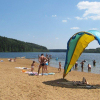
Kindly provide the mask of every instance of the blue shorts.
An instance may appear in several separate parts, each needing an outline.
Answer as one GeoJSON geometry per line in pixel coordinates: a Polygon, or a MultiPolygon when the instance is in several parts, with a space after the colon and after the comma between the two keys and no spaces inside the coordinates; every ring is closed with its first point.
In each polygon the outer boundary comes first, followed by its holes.
{"type": "Polygon", "coordinates": [[[48,65],[47,61],[45,65],[48,65]]]}

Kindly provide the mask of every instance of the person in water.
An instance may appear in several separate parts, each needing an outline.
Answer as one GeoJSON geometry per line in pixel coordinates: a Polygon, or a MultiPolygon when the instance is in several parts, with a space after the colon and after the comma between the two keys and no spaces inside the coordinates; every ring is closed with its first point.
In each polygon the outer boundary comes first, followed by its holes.
{"type": "Polygon", "coordinates": [[[84,62],[86,62],[85,58],[83,61],[84,62]]]}
{"type": "Polygon", "coordinates": [[[88,65],[88,70],[92,69],[91,68],[91,65],[89,63],[88,65]]]}
{"type": "Polygon", "coordinates": [[[81,64],[82,71],[84,66],[84,61],[83,61],[79,64],[81,64]]]}
{"type": "Polygon", "coordinates": [[[47,62],[49,60],[45,57],[44,56],[42,53],[41,56],[40,55],[39,60],[40,64],[38,70],[38,76],[39,74],[41,66],[42,68],[42,74],[43,76],[44,65],[45,67],[45,62],[47,62]]]}
{"type": "Polygon", "coordinates": [[[93,66],[95,66],[96,62],[97,61],[93,60],[93,66]]]}
{"type": "Polygon", "coordinates": [[[77,68],[78,64],[76,61],[75,66],[75,70],[77,68]]]}

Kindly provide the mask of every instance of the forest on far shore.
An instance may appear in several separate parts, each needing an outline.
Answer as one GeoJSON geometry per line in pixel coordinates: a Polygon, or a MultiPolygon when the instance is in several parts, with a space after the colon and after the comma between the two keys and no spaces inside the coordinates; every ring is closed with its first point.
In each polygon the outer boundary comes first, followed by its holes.
{"type": "MultiPolygon", "coordinates": [[[[97,49],[86,49],[82,52],[85,53],[100,53],[100,48],[95,48],[97,49]]],[[[49,49],[49,52],[66,52],[67,49],[49,49]]]]}
{"type": "MultiPolygon", "coordinates": [[[[39,44],[30,43],[21,41],[14,39],[9,38],[0,36],[0,52],[66,52],[67,49],[49,49],[49,51],[46,47],[38,45],[39,44]]],[[[95,48],[97,49],[86,49],[82,52],[87,53],[100,53],[100,48],[95,48]]]]}
{"type": "Polygon", "coordinates": [[[97,49],[86,49],[85,48],[84,53],[100,53],[100,48],[95,48],[97,49]]]}
{"type": "Polygon", "coordinates": [[[0,52],[47,52],[48,50],[46,47],[38,45],[39,44],[30,43],[21,41],[14,39],[9,38],[0,36],[0,52]]]}

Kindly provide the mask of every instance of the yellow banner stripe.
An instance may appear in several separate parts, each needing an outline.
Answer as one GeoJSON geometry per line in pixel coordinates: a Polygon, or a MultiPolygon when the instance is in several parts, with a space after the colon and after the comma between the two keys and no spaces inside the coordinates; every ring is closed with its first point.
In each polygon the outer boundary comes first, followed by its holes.
{"type": "Polygon", "coordinates": [[[84,34],[78,41],[75,49],[72,57],[70,63],[66,72],[66,75],[74,65],[75,63],[78,59],[81,54],[88,45],[89,43],[95,39],[93,35],[84,34]]]}

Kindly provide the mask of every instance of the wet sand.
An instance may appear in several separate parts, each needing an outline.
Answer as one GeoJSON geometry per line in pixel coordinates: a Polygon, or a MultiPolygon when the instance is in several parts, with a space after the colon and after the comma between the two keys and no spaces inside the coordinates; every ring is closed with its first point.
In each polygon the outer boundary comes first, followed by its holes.
{"type": "MultiPolygon", "coordinates": [[[[8,58],[0,58],[0,60],[3,60],[3,62],[0,62],[0,100],[69,100],[100,100],[100,89],[98,88],[94,89],[90,88],[92,89],[85,88],[81,86],[74,86],[71,84],[61,84],[61,82],[67,82],[78,81],[82,81],[82,79],[84,76],[89,83],[91,85],[100,87],[100,75],[98,74],[89,73],[74,71],[69,72],[65,79],[62,79],[63,75],[63,70],[59,73],[57,68],[52,67],[48,66],[48,72],[53,72],[56,74],[54,75],[34,76],[30,76],[27,74],[22,72],[21,73],[22,69],[18,69],[14,67],[25,67],[30,68],[31,66],[32,60],[26,59],[16,59],[16,62],[10,62],[9,63],[8,58]]],[[[35,72],[37,72],[39,63],[36,63],[34,69],[35,72]]],[[[30,71],[30,69],[29,69],[25,69],[23,70],[30,71]]]]}

